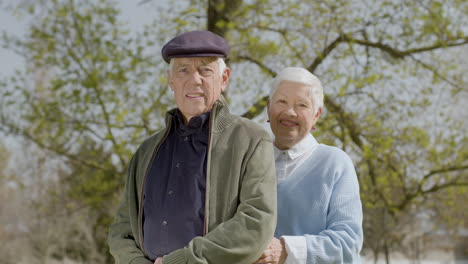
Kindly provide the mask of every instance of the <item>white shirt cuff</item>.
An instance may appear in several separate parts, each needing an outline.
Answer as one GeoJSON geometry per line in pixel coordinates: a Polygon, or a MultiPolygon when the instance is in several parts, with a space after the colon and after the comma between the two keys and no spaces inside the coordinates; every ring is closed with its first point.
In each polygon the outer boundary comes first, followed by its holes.
{"type": "Polygon", "coordinates": [[[286,250],[288,255],[286,259],[284,264],[305,264],[307,260],[307,245],[306,240],[304,236],[284,236],[280,237],[283,238],[285,243],[286,250]]]}

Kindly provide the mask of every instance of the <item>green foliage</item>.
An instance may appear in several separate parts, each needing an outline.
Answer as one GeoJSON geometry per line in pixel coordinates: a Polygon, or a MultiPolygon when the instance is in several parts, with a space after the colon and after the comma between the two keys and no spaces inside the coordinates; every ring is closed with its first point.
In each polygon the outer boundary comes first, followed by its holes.
{"type": "MultiPolygon", "coordinates": [[[[63,156],[67,161],[69,172],[59,180],[69,202],[65,208],[70,211],[85,207],[90,209],[89,213],[99,219],[93,225],[95,242],[101,252],[106,252],[106,234],[117,199],[123,186],[127,164],[138,143],[155,131],[162,121],[163,114],[172,104],[172,98],[165,98],[167,88],[159,85],[161,78],[154,73],[160,70],[146,43],[155,41],[152,34],[136,39],[118,18],[120,12],[112,1],[51,1],[48,5],[42,6],[40,14],[35,15],[26,39],[16,39],[6,36],[5,45],[21,50],[28,63],[28,69],[11,78],[2,84],[1,115],[2,129],[10,133],[15,133],[33,142],[53,155],[63,156]]],[[[69,245],[78,255],[65,251],[68,257],[86,260],[78,245],[69,245]]]]}
{"type": "MultiPolygon", "coordinates": [[[[325,92],[325,110],[314,134],[323,143],[339,146],[352,156],[358,174],[364,211],[365,247],[375,254],[399,249],[409,232],[403,228],[420,214],[430,212],[437,216],[434,221],[444,221],[461,210],[454,201],[458,195],[466,196],[466,177],[468,150],[465,121],[458,108],[464,106],[463,97],[466,92],[466,61],[467,33],[466,1],[423,0],[419,1],[299,1],[293,0],[221,1],[170,1],[154,12],[155,21],[133,36],[120,18],[113,1],[89,1],[56,0],[30,9],[35,22],[23,40],[6,35],[4,44],[20,52],[28,62],[29,68],[1,82],[1,125],[3,130],[20,135],[54,154],[65,158],[70,172],[61,178],[60,183],[66,187],[70,210],[83,206],[92,210],[95,240],[101,251],[105,251],[105,228],[110,222],[110,212],[101,208],[115,203],[122,186],[127,163],[136,147],[160,126],[165,111],[174,104],[168,92],[164,64],[158,55],[160,46],[181,31],[207,28],[225,37],[231,45],[230,65],[234,71],[227,95],[234,112],[259,120],[265,108],[271,78],[285,66],[303,66],[321,78],[325,92]],[[440,206],[451,209],[438,210],[440,206]]],[[[466,224],[462,221],[452,221],[444,227],[453,231],[466,224]]]]}

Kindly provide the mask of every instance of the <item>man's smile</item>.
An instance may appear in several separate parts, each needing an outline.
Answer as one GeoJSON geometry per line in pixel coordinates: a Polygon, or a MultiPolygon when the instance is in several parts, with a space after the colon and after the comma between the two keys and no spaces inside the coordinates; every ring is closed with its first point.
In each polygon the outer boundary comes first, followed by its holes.
{"type": "Polygon", "coordinates": [[[204,96],[204,94],[202,93],[188,93],[190,94],[186,94],[186,97],[190,99],[194,99],[203,98],[204,96]]]}

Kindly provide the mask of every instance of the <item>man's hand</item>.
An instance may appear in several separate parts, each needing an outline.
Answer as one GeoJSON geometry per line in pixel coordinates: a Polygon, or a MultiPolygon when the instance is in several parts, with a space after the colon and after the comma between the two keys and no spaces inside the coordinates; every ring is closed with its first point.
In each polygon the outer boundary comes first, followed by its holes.
{"type": "Polygon", "coordinates": [[[162,257],[159,257],[155,260],[154,264],[162,264],[163,262],[162,261],[162,257]]]}
{"type": "Polygon", "coordinates": [[[271,241],[268,246],[260,257],[255,263],[266,263],[281,264],[285,262],[287,255],[283,239],[280,240],[274,237],[273,237],[271,241]]]}

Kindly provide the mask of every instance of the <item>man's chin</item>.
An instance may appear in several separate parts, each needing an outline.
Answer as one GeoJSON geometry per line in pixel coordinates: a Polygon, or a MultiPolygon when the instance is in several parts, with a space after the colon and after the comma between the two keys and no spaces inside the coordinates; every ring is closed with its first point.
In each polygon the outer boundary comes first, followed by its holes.
{"type": "Polygon", "coordinates": [[[184,110],[179,108],[179,109],[186,118],[189,117],[194,117],[210,111],[205,108],[201,109],[191,109],[187,111],[184,110]]]}

